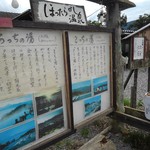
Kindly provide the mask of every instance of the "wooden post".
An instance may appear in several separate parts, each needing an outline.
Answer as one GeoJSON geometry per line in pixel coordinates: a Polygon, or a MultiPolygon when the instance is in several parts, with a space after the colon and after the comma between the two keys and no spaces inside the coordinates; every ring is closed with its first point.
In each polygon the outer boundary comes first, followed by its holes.
{"type": "Polygon", "coordinates": [[[112,3],[109,3],[109,5],[107,5],[107,14],[108,12],[107,21],[107,26],[115,29],[115,31],[114,43],[115,46],[113,50],[114,57],[113,55],[114,62],[113,66],[114,78],[114,84],[116,88],[115,95],[117,96],[113,98],[117,99],[116,100],[117,108],[118,111],[124,112],[123,94],[124,90],[123,77],[124,70],[124,66],[122,57],[121,44],[121,35],[120,18],[120,14],[119,3],[120,2],[116,1],[112,3]]]}
{"type": "Polygon", "coordinates": [[[150,67],[148,67],[148,88],[147,90],[149,93],[150,89],[150,67]]]}
{"type": "Polygon", "coordinates": [[[130,106],[133,108],[136,108],[137,96],[137,85],[138,73],[138,69],[135,69],[134,72],[134,84],[131,88],[131,102],[130,106]]]}
{"type": "Polygon", "coordinates": [[[132,75],[134,71],[134,70],[135,69],[131,70],[124,84],[124,89],[125,89],[132,75]]]}

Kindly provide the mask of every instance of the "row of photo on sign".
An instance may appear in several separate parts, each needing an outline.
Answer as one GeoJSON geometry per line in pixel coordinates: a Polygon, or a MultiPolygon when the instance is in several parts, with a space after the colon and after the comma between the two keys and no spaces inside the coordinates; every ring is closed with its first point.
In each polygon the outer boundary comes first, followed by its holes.
{"type": "MultiPolygon", "coordinates": [[[[29,94],[21,97],[4,100],[1,101],[0,112],[0,149],[5,150],[14,148],[16,149],[23,146],[28,144],[48,135],[52,135],[60,131],[64,130],[67,126],[65,122],[65,111],[63,105],[63,90],[60,88],[51,88],[51,89],[41,92],[34,94],[29,94]]],[[[74,103],[80,100],[84,100],[84,116],[85,118],[90,116],[101,109],[101,95],[98,94],[108,90],[108,80],[106,75],[102,77],[93,79],[92,82],[89,80],[76,83],[72,84],[72,99],[74,103]]]]}
{"type": "Polygon", "coordinates": [[[72,84],[72,98],[74,109],[76,109],[80,107],[80,109],[84,109],[82,110],[84,111],[74,110],[74,120],[75,124],[79,123],[81,120],[85,120],[88,116],[88,118],[93,116],[93,115],[101,110],[101,106],[103,97],[102,96],[101,94],[104,92],[108,91],[108,78],[106,75],[101,77],[90,79],[92,80],[88,80],[75,83],[72,84]],[[80,112],[80,114],[77,113],[80,112]]]}
{"type": "Polygon", "coordinates": [[[21,97],[1,101],[0,112],[0,149],[3,150],[16,149],[32,142],[47,135],[54,134],[55,132],[59,132],[59,130],[64,130],[65,126],[64,119],[64,114],[62,95],[62,90],[59,88],[54,88],[44,92],[38,93],[33,96],[33,94],[29,94],[21,97]]]}

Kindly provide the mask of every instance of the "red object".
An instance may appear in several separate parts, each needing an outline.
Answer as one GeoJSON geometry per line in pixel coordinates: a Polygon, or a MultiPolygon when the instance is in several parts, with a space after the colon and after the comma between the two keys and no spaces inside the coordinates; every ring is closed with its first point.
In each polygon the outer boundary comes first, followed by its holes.
{"type": "Polygon", "coordinates": [[[0,17],[0,27],[11,27],[12,28],[13,27],[12,20],[13,19],[9,18],[0,17]]]}

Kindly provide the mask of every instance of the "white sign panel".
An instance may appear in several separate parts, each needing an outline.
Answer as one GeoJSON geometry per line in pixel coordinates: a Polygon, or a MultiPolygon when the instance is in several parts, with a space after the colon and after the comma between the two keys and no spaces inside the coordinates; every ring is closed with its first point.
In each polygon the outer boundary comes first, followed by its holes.
{"type": "Polygon", "coordinates": [[[0,33],[0,99],[1,99],[15,95],[21,95],[25,93],[29,93],[43,89],[59,86],[60,87],[64,86],[64,68],[63,53],[62,36],[62,32],[57,31],[37,30],[33,30],[29,29],[27,30],[23,29],[3,30],[1,28],[0,33]]]}
{"type": "Polygon", "coordinates": [[[51,22],[64,23],[78,25],[86,25],[86,18],[84,8],[83,6],[79,6],[67,4],[56,3],[47,1],[38,0],[34,0],[32,1],[31,2],[31,6],[34,8],[32,8],[34,16],[35,21],[51,22]]]}
{"type": "Polygon", "coordinates": [[[70,56],[71,68],[72,90],[72,97],[74,116],[74,120],[75,124],[81,123],[83,121],[92,116],[109,108],[110,108],[110,46],[110,34],[108,33],[94,32],[69,32],[69,42],[70,56]]]}
{"type": "Polygon", "coordinates": [[[144,37],[135,37],[134,40],[134,45],[133,56],[133,60],[137,60],[144,59],[144,37]]]}
{"type": "Polygon", "coordinates": [[[36,144],[63,132],[68,129],[68,124],[66,106],[66,98],[64,64],[63,44],[62,35],[62,31],[55,31],[39,29],[25,29],[20,28],[16,29],[0,29],[0,144],[2,148],[1,150],[8,149],[24,149],[28,148],[33,145],[36,144]],[[6,136],[5,140],[2,139],[6,136]]]}

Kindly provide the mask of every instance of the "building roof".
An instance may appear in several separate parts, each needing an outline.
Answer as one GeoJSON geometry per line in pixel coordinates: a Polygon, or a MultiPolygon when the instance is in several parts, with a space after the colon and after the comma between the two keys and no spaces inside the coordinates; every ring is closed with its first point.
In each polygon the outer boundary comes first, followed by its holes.
{"type": "Polygon", "coordinates": [[[120,8],[121,11],[132,7],[133,7],[137,6],[132,2],[128,0],[87,0],[93,2],[100,4],[107,5],[108,5],[115,2],[119,2],[120,8]]]}
{"type": "Polygon", "coordinates": [[[123,38],[123,40],[127,39],[132,36],[136,34],[149,27],[150,25],[150,23],[148,24],[147,25],[143,27],[131,34],[123,38]]]}
{"type": "Polygon", "coordinates": [[[12,19],[18,16],[19,15],[21,15],[19,13],[15,13],[5,12],[0,12],[0,17],[12,18],[12,19]]]}

